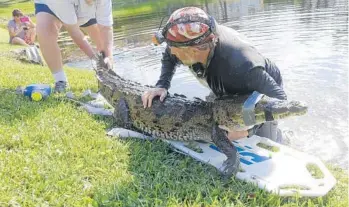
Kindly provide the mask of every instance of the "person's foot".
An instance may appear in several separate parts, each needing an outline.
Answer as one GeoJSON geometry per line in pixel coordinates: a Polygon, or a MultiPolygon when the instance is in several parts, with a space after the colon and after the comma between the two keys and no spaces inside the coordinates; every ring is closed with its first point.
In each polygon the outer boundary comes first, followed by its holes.
{"type": "Polygon", "coordinates": [[[64,81],[59,81],[55,83],[54,92],[55,93],[62,93],[66,92],[66,91],[68,87],[68,83],[64,81]]]}

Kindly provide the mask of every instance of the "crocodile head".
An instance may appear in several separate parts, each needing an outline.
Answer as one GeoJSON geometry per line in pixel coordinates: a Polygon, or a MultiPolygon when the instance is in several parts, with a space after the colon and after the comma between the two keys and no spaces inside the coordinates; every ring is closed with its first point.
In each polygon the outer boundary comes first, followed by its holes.
{"type": "Polygon", "coordinates": [[[308,106],[303,102],[299,101],[287,101],[274,98],[269,98],[268,101],[264,100],[259,103],[259,104],[263,105],[264,111],[269,113],[273,115],[274,120],[283,119],[287,117],[296,116],[298,116],[306,114],[308,110],[308,106]]]}

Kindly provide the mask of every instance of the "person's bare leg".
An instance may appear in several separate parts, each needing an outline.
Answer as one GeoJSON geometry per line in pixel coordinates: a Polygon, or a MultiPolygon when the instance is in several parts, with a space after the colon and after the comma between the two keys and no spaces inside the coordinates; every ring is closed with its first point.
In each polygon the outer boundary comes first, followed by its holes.
{"type": "Polygon", "coordinates": [[[24,40],[18,37],[14,37],[11,42],[13,44],[21,45],[25,46],[29,46],[24,40]]]}
{"type": "Polygon", "coordinates": [[[65,92],[66,88],[68,87],[68,83],[67,78],[64,72],[63,67],[62,58],[59,46],[57,42],[59,31],[62,25],[62,24],[57,18],[50,14],[43,12],[41,12],[36,15],[37,19],[37,34],[41,52],[42,52],[44,59],[48,66],[51,72],[54,79],[55,79],[55,83],[54,92],[59,92],[57,93],[65,92]]]}
{"type": "Polygon", "coordinates": [[[96,47],[99,52],[102,51],[103,46],[102,45],[102,40],[99,28],[97,24],[94,24],[87,27],[82,27],[81,29],[88,34],[90,38],[91,38],[93,42],[96,46],[96,47]]]}
{"type": "Polygon", "coordinates": [[[63,68],[61,52],[59,46],[57,42],[58,36],[59,31],[62,25],[58,19],[52,15],[44,12],[41,12],[36,15],[37,19],[37,34],[39,45],[45,61],[53,75],[55,73],[61,72],[63,68]]]}
{"type": "Polygon", "coordinates": [[[100,34],[102,42],[102,51],[104,51],[106,56],[107,57],[108,57],[110,63],[112,66],[113,60],[113,30],[112,26],[104,26],[99,24],[98,26],[100,31],[100,34]]]}
{"type": "Polygon", "coordinates": [[[102,46],[101,51],[103,51],[105,56],[104,62],[107,63],[108,67],[112,69],[113,61],[113,24],[112,5],[112,1],[110,0],[99,0],[94,2],[96,2],[96,19],[99,29],[101,38],[100,38],[102,42],[101,41],[102,46]]]}
{"type": "Polygon", "coordinates": [[[93,58],[95,54],[94,50],[93,49],[87,40],[77,24],[75,25],[67,25],[65,24],[64,26],[67,30],[69,34],[75,43],[89,58],[93,58]]]}

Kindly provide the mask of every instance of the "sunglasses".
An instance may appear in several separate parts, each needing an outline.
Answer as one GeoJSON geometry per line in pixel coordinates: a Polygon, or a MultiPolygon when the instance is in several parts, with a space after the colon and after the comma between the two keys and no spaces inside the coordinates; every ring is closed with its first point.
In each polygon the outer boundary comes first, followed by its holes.
{"type": "Polygon", "coordinates": [[[194,48],[199,50],[203,50],[202,51],[207,49],[209,47],[209,43],[203,43],[203,44],[192,46],[170,46],[171,48],[174,47],[172,48],[185,49],[189,49],[194,48]]]}

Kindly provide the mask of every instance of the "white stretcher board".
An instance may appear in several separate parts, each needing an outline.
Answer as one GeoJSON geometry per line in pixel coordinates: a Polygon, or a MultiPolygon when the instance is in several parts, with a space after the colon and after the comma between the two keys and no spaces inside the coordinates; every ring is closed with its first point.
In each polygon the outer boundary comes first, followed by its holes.
{"type": "MultiPolygon", "coordinates": [[[[336,180],[323,163],[317,158],[308,154],[277,143],[266,138],[255,136],[249,138],[244,138],[232,143],[237,147],[240,157],[240,167],[242,170],[237,173],[236,178],[242,180],[256,184],[259,188],[264,189],[272,193],[275,193],[281,196],[291,196],[297,194],[302,196],[313,197],[324,196],[335,186],[336,180]],[[307,168],[308,163],[316,167],[322,172],[323,176],[319,179],[312,176],[311,172],[307,168]],[[257,143],[263,143],[264,145],[273,146],[278,149],[277,153],[272,151],[258,146],[257,143]]],[[[222,172],[222,165],[227,156],[221,153],[215,145],[211,143],[207,143],[197,142],[198,146],[202,149],[202,153],[196,152],[186,147],[186,142],[166,140],[162,140],[168,143],[178,152],[188,155],[196,160],[213,166],[222,172]]],[[[116,136],[121,138],[126,137],[133,137],[143,139],[155,139],[140,133],[122,128],[115,128],[106,133],[111,136],[116,136]]]]}

